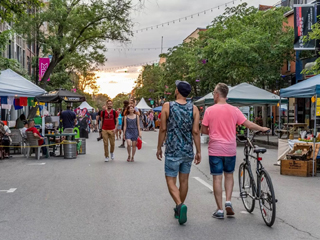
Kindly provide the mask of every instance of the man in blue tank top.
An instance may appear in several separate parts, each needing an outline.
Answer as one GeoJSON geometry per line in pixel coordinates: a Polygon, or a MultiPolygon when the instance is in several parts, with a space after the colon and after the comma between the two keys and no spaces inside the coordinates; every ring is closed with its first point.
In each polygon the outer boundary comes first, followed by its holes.
{"type": "Polygon", "coordinates": [[[184,203],[188,190],[188,181],[193,159],[195,164],[199,164],[201,160],[200,133],[199,128],[199,110],[191,103],[189,103],[185,100],[191,91],[191,86],[188,82],[177,80],[175,94],[176,100],[172,102],[164,104],[161,113],[161,124],[159,133],[157,153],[157,157],[161,162],[162,154],[162,145],[166,137],[165,166],[165,172],[166,180],[169,192],[176,204],[174,210],[175,214],[174,215],[181,225],[187,221],[187,207],[184,203]],[[194,155],[193,148],[193,142],[195,143],[196,149],[196,155],[194,155]],[[176,185],[176,181],[179,173],[179,189],[176,185]]]}

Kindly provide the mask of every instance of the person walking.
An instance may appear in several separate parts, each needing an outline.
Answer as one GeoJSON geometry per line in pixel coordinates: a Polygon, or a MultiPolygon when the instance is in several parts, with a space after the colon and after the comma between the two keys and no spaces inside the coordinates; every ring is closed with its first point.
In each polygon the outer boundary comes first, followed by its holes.
{"type": "Polygon", "coordinates": [[[144,127],[143,121],[144,117],[142,112],[140,108],[139,110],[139,115],[140,113],[139,118],[139,126],[141,131],[143,131],[144,127]]]}
{"type": "Polygon", "coordinates": [[[139,120],[139,116],[135,113],[135,108],[131,105],[127,107],[127,113],[125,117],[124,118],[124,139],[126,140],[127,144],[128,157],[127,161],[130,162],[134,162],[134,158],[136,151],[136,146],[138,137],[142,138],[141,137],[141,132],[139,120]]]}
{"type": "Polygon", "coordinates": [[[92,120],[91,128],[92,132],[96,132],[96,127],[97,123],[96,118],[97,112],[95,112],[95,109],[92,109],[92,111],[90,115],[91,115],[91,122],[92,120]]]}
{"type": "Polygon", "coordinates": [[[165,139],[167,137],[166,143],[165,160],[165,176],[169,192],[176,205],[174,209],[174,215],[180,224],[187,222],[187,206],[184,204],[187,196],[189,175],[193,159],[195,164],[199,164],[201,160],[200,133],[199,128],[199,112],[196,106],[186,100],[191,91],[191,86],[188,82],[177,80],[175,94],[176,100],[172,102],[163,104],[161,116],[161,126],[159,132],[157,151],[156,157],[161,161],[162,157],[162,146],[165,139]],[[179,189],[176,185],[177,177],[179,174],[179,189]],[[193,143],[194,141],[196,149],[196,153],[194,156],[193,143]]]}
{"type": "Polygon", "coordinates": [[[115,133],[118,125],[118,114],[113,108],[113,104],[112,100],[108,100],[106,103],[107,105],[107,109],[101,112],[101,115],[100,115],[102,123],[102,136],[104,144],[105,162],[109,162],[109,142],[110,144],[110,148],[111,160],[114,160],[115,137],[115,133]]]}
{"type": "MultiPolygon", "coordinates": [[[[126,110],[129,105],[129,101],[125,100],[123,103],[124,105],[122,111],[122,116],[126,116],[126,110]]],[[[118,147],[121,148],[125,148],[124,132],[124,123],[122,120],[122,128],[121,128],[123,133],[123,137],[122,140],[123,138],[122,144],[118,147]]]]}
{"type": "Polygon", "coordinates": [[[106,106],[104,105],[102,108],[102,110],[98,111],[97,117],[96,117],[98,124],[99,134],[99,138],[98,136],[97,141],[99,141],[103,139],[102,136],[102,121],[101,116],[100,118],[102,112],[106,110],[106,106]]]}
{"type": "Polygon", "coordinates": [[[121,113],[121,109],[118,109],[118,126],[116,132],[116,136],[118,141],[120,139],[121,141],[122,127],[122,121],[123,117],[121,113]]]}
{"type": "Polygon", "coordinates": [[[269,130],[268,128],[259,126],[247,120],[247,119],[238,108],[227,104],[227,97],[229,89],[227,85],[223,83],[218,83],[213,93],[214,97],[214,105],[210,107],[205,111],[202,123],[202,133],[209,135],[209,147],[208,145],[210,170],[213,177],[213,183],[214,195],[217,206],[217,210],[213,214],[213,218],[224,219],[224,213],[222,205],[222,186],[223,172],[225,179],[224,183],[226,196],[225,208],[227,215],[235,215],[231,200],[234,183],[233,173],[235,169],[237,148],[236,139],[236,125],[243,125],[250,129],[265,132],[269,130]]]}

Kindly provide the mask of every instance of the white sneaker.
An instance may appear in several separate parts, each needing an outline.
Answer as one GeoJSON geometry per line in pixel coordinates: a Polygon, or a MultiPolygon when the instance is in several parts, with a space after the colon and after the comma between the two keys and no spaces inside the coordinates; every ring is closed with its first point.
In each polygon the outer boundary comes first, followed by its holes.
{"type": "Polygon", "coordinates": [[[111,160],[114,160],[114,153],[111,153],[111,160]]]}
{"type": "Polygon", "coordinates": [[[109,157],[106,157],[105,160],[105,162],[109,162],[109,157]]]}

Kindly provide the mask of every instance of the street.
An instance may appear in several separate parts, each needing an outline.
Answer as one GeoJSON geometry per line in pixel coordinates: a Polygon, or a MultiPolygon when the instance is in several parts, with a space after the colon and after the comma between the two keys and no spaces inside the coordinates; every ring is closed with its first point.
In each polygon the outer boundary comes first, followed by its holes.
{"type": "Polygon", "coordinates": [[[239,145],[233,199],[233,203],[236,214],[234,218],[227,218],[220,220],[212,218],[212,214],[216,207],[211,190],[211,179],[208,162],[207,146],[202,143],[202,164],[192,167],[189,183],[189,192],[186,202],[188,209],[188,222],[181,227],[173,215],[174,203],[169,194],[165,183],[163,162],[159,162],[155,157],[158,132],[143,132],[143,149],[137,152],[134,163],[128,163],[126,149],[119,149],[120,141],[116,141],[115,160],[104,163],[103,143],[96,141],[97,133],[91,133],[87,143],[87,154],[71,160],[55,158],[35,160],[34,157],[27,159],[20,155],[0,162],[0,190],[17,189],[10,191],[0,191],[0,240],[74,240],[131,239],[258,239],[320,239],[319,203],[320,195],[320,177],[308,178],[281,176],[279,167],[273,165],[277,159],[277,149],[270,149],[263,156],[263,163],[271,176],[278,201],[276,222],[272,228],[266,227],[257,204],[253,214],[247,214],[239,197],[238,176],[238,167],[243,157],[243,148],[239,145]]]}

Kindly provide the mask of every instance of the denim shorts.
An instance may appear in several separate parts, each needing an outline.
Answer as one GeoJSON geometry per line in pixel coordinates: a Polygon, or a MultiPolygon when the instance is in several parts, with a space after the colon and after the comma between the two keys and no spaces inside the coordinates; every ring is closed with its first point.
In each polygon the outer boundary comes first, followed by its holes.
{"type": "Polygon", "coordinates": [[[165,163],[165,175],[169,177],[177,177],[178,173],[189,174],[191,170],[191,166],[192,164],[193,158],[181,158],[177,159],[173,158],[167,158],[166,156],[165,163]]]}
{"type": "Polygon", "coordinates": [[[221,175],[224,173],[222,172],[229,173],[233,173],[235,169],[236,157],[236,156],[229,157],[213,156],[209,156],[209,160],[211,175],[221,175]]]}

